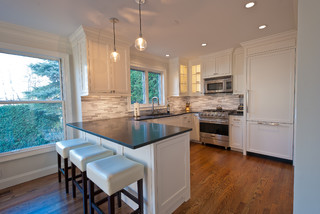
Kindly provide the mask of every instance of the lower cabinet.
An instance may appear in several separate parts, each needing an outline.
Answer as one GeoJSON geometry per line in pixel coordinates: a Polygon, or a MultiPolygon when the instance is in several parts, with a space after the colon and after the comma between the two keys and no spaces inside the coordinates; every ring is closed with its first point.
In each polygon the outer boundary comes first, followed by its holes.
{"type": "Polygon", "coordinates": [[[230,116],[229,119],[229,144],[232,150],[233,149],[238,150],[242,150],[243,148],[243,131],[244,117],[242,116],[230,116]]]}
{"type": "Polygon", "coordinates": [[[252,122],[247,121],[247,151],[270,156],[291,160],[292,160],[293,142],[293,124],[266,123],[252,122]]]}
{"type": "Polygon", "coordinates": [[[181,115],[155,119],[145,121],[147,122],[158,123],[168,125],[181,127],[192,128],[192,130],[190,133],[190,139],[193,140],[198,141],[200,140],[199,131],[200,131],[199,124],[199,120],[196,114],[185,114],[181,115]]]}

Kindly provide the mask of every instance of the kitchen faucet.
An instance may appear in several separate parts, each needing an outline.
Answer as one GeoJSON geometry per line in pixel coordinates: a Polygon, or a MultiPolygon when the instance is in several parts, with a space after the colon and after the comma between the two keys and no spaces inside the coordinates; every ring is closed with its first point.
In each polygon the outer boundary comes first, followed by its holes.
{"type": "Polygon", "coordinates": [[[159,105],[159,98],[157,97],[153,97],[152,100],[152,115],[154,115],[154,100],[156,99],[158,103],[158,107],[159,105]]]}

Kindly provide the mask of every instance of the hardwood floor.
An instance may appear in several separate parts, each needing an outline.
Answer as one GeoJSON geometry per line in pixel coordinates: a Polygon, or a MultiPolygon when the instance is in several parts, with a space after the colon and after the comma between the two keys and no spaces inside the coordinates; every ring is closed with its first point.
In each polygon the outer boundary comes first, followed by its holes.
{"type": "MultiPolygon", "coordinates": [[[[270,213],[289,214],[293,212],[293,166],[289,164],[252,156],[244,156],[240,153],[226,150],[214,147],[191,143],[191,199],[179,207],[173,214],[187,213],[190,214],[198,213],[223,214],[261,213],[266,214],[270,213]]],[[[0,213],[82,213],[82,201],[80,195],[75,199],[72,198],[72,194],[66,195],[64,189],[64,183],[58,183],[56,173],[45,177],[2,190],[0,192],[0,213]]],[[[116,213],[129,213],[133,210],[124,203],[120,210],[116,208],[116,213]]],[[[106,210],[106,203],[101,207],[106,210]]]]}

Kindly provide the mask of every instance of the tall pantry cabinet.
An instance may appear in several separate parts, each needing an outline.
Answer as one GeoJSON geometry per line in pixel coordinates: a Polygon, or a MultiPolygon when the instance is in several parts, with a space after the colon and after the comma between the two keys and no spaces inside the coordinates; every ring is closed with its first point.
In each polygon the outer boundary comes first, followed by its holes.
{"type": "Polygon", "coordinates": [[[261,39],[248,42],[242,44],[245,51],[247,84],[246,82],[246,151],[290,160],[292,160],[293,146],[294,107],[295,60],[296,32],[287,32],[261,39]]]}

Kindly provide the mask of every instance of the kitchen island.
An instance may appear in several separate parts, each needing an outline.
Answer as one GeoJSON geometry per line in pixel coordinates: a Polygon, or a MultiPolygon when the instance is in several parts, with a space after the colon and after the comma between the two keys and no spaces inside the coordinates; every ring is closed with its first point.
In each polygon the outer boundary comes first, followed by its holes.
{"type": "MultiPolygon", "coordinates": [[[[113,150],[115,154],[121,154],[128,158],[143,164],[145,173],[144,178],[144,213],[148,214],[155,213],[171,213],[181,205],[185,201],[190,200],[190,147],[189,143],[190,139],[189,133],[192,129],[140,121],[135,121],[130,118],[120,118],[118,119],[113,119],[94,121],[70,123],[67,126],[80,130],[83,138],[90,142],[99,144],[109,149],[113,150]]],[[[123,195],[123,200],[135,210],[138,206],[128,198],[123,195]]],[[[136,194],[137,190],[135,183],[126,188],[131,193],[136,194]]]]}

